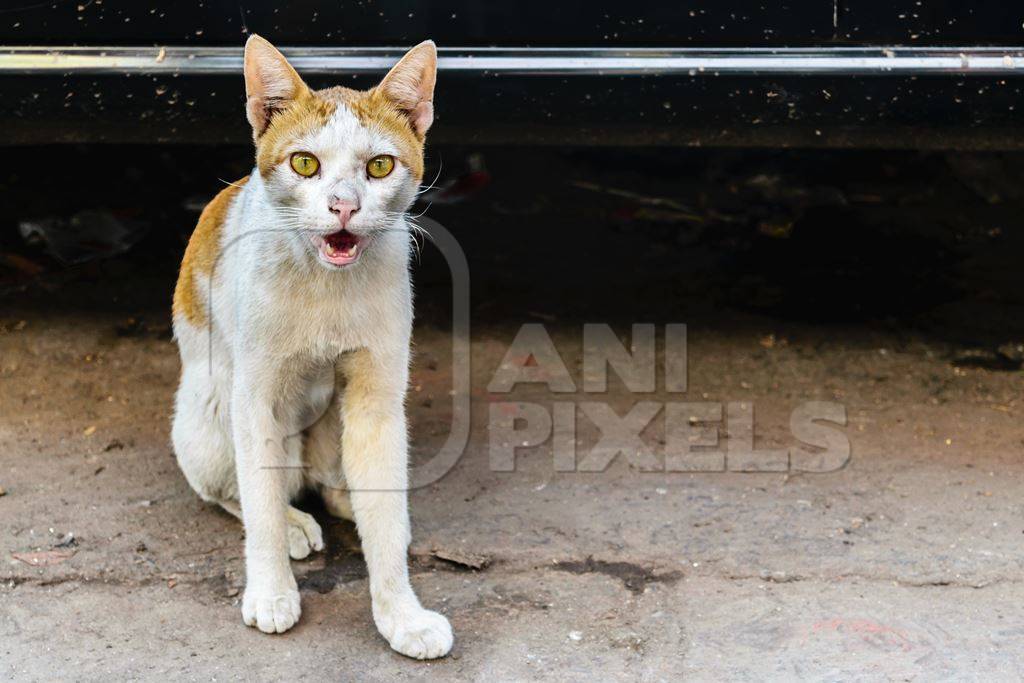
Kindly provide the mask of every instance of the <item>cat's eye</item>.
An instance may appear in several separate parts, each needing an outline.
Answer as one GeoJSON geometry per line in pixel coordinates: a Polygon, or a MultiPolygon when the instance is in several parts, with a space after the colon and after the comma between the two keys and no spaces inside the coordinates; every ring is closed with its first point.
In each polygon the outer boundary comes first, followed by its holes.
{"type": "Polygon", "coordinates": [[[294,171],[301,176],[306,177],[310,177],[317,173],[320,165],[319,160],[312,154],[305,152],[296,152],[291,157],[291,166],[294,171]]]}
{"type": "Polygon", "coordinates": [[[387,176],[393,171],[395,164],[395,160],[393,156],[389,155],[379,155],[369,160],[367,164],[367,172],[370,177],[379,179],[387,176]]]}

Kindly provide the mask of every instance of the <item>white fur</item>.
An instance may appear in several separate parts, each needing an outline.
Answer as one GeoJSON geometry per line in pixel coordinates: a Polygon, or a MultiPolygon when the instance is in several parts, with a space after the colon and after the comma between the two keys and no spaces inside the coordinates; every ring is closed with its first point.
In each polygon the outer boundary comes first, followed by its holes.
{"type": "Polygon", "coordinates": [[[422,608],[409,582],[406,560],[410,529],[407,507],[407,440],[404,401],[408,377],[412,308],[409,272],[410,234],[404,217],[418,182],[401,163],[387,179],[368,179],[364,167],[369,156],[397,151],[381,132],[365,128],[341,105],[328,126],[295,148],[316,154],[322,166],[318,178],[301,178],[284,163],[264,179],[257,170],[235,199],[222,232],[221,257],[210,280],[198,282],[200,301],[210,301],[209,327],[198,327],[179,315],[173,323],[183,365],[172,432],[175,452],[189,483],[204,500],[218,503],[244,520],[247,583],[241,608],[245,623],[269,633],[288,631],[300,617],[300,598],[288,557],[299,559],[324,546],[316,520],[289,505],[305,486],[321,490],[330,511],[356,519],[368,568],[373,614],[377,627],[395,650],[417,659],[443,656],[452,648],[452,630],[444,616],[422,608]],[[337,218],[327,210],[331,196],[358,201],[360,208],[347,229],[367,237],[357,262],[340,270],[320,263],[309,234],[337,231],[337,218]]]}

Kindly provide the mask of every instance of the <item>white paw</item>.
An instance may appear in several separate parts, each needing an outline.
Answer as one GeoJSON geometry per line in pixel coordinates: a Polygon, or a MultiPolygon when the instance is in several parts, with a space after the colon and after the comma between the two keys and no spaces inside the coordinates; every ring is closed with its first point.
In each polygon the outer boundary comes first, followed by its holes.
{"type": "Polygon", "coordinates": [[[299,560],[306,558],[313,551],[321,551],[324,547],[323,535],[320,526],[312,516],[294,508],[289,508],[287,515],[288,525],[289,554],[292,559],[299,560]]]}
{"type": "Polygon", "coordinates": [[[299,619],[301,612],[299,592],[293,588],[286,588],[282,590],[263,590],[247,588],[244,594],[242,604],[242,613],[245,624],[253,626],[266,633],[282,633],[290,629],[299,619]]]}
{"type": "Polygon", "coordinates": [[[415,606],[408,606],[403,609],[394,609],[388,614],[383,614],[376,620],[378,628],[394,650],[409,657],[417,659],[432,659],[442,657],[450,652],[453,644],[453,634],[449,621],[441,614],[415,606]]]}

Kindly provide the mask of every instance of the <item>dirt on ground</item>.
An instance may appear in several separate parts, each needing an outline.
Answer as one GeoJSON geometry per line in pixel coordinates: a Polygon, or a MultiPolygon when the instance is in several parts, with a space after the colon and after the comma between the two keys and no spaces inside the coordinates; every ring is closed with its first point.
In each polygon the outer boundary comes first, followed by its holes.
{"type": "MultiPolygon", "coordinates": [[[[429,215],[456,237],[469,265],[471,430],[461,456],[446,475],[411,492],[413,582],[424,604],[449,616],[457,638],[453,653],[438,662],[415,662],[392,652],[373,627],[364,565],[354,525],[330,517],[313,497],[299,503],[322,523],[328,548],[293,565],[304,600],[302,621],[286,635],[268,636],[242,625],[239,602],[243,586],[242,527],[233,517],[200,501],[178,471],[169,442],[170,409],[180,367],[167,312],[178,258],[203,191],[244,172],[247,151],[197,172],[204,150],[171,151],[127,174],[121,190],[153,186],[143,207],[77,190],[53,203],[25,189],[0,240],[0,675],[7,680],[212,679],[455,680],[1015,680],[1024,676],[1024,412],[1021,194],[1018,156],[812,152],[612,152],[449,149],[430,159],[446,169],[429,197],[429,215]],[[828,427],[849,445],[848,459],[803,471],[786,458],[757,465],[726,458],[723,471],[666,471],[666,416],[671,404],[719,406],[723,418],[712,426],[719,444],[742,443],[746,431],[729,407],[750,406],[756,449],[799,448],[791,418],[808,401],[842,406],[847,424],[828,427]],[[583,461],[610,428],[582,407],[597,402],[624,416],[642,401],[657,405],[636,449],[617,454],[603,471],[563,471],[553,438],[516,450],[514,471],[499,467],[503,444],[494,419],[513,402],[531,402],[554,416],[557,404],[574,404],[576,464],[583,461]],[[606,392],[584,391],[584,324],[607,324],[627,346],[633,324],[654,324],[658,340],[654,391],[634,391],[613,371],[606,392]],[[558,393],[542,383],[523,383],[507,394],[491,383],[525,324],[537,325],[552,341],[576,390],[558,393]],[[86,208],[125,227],[121,246],[75,243],[62,223],[86,208]],[[687,324],[687,391],[668,391],[663,374],[665,325],[687,324]],[[80,264],[62,262],[53,245],[63,239],[66,250],[98,252],[80,264]],[[52,225],[25,242],[18,220],[52,225]]],[[[414,268],[419,314],[408,406],[414,464],[426,463],[447,441],[457,419],[451,277],[441,252],[426,242],[414,268]]],[[[76,152],[80,171],[113,162],[103,148],[76,152]]]]}

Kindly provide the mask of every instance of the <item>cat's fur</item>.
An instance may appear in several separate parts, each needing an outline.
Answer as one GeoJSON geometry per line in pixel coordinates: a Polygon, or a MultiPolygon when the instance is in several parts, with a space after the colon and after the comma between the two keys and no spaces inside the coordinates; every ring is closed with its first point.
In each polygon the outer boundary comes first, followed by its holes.
{"type": "Polygon", "coordinates": [[[361,92],[341,88],[311,91],[273,45],[253,35],[244,50],[247,111],[256,146],[256,166],[250,176],[223,190],[205,209],[187,248],[174,298],[174,329],[183,364],[172,433],[175,452],[187,480],[204,500],[217,503],[245,521],[246,580],[242,611],[245,623],[270,633],[288,631],[300,617],[300,598],[289,560],[324,548],[317,521],[289,504],[305,487],[320,491],[330,512],[356,521],[368,569],[373,616],[378,629],[396,651],[415,658],[441,657],[451,649],[453,635],[446,617],[423,608],[410,586],[406,561],[410,530],[407,507],[407,440],[404,404],[408,374],[412,310],[409,274],[410,235],[405,216],[423,176],[423,140],[433,118],[432,98],[436,71],[436,48],[428,41],[412,49],[375,88],[361,92]],[[340,227],[359,237],[357,261],[340,266],[325,256],[325,237],[340,227]],[[320,159],[320,170],[310,178],[299,175],[290,165],[293,152],[310,152],[320,159]],[[397,160],[390,176],[374,179],[367,174],[367,160],[384,153],[397,160]]]}

